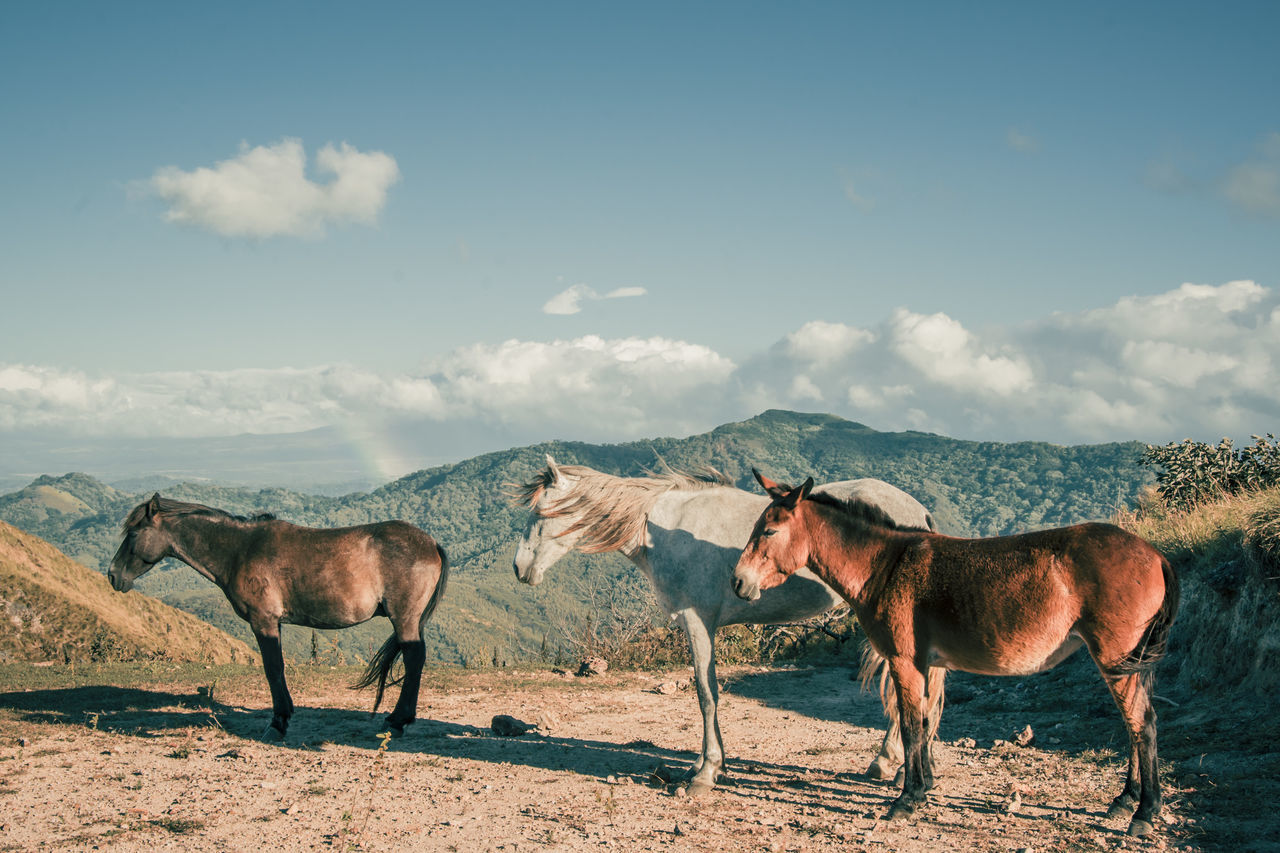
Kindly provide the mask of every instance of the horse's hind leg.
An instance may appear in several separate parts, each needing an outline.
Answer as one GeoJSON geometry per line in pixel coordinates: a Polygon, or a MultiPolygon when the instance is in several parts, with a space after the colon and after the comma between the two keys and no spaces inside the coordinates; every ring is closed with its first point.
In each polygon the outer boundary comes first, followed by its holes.
{"type": "Polygon", "coordinates": [[[869,643],[864,647],[863,658],[858,677],[865,690],[873,681],[878,681],[878,691],[888,723],[880,750],[865,773],[870,779],[881,780],[895,779],[896,785],[901,783],[901,779],[896,779],[894,774],[900,774],[903,761],[900,721],[897,709],[896,690],[890,677],[887,662],[869,643]]]}
{"type": "Polygon", "coordinates": [[[923,767],[927,790],[934,786],[934,775],[935,767],[932,751],[944,705],[944,687],[946,668],[930,667],[928,671],[926,690],[926,714],[924,722],[923,767]]]}
{"type": "Polygon", "coordinates": [[[272,721],[262,735],[262,740],[282,740],[286,733],[294,708],[285,679],[283,658],[278,624],[274,626],[254,627],[254,633],[262,655],[264,669],[272,697],[273,709],[272,721]]]}
{"type": "Polygon", "coordinates": [[[724,766],[724,749],[718,725],[718,686],[716,682],[714,651],[714,632],[701,615],[687,611],[682,621],[689,641],[693,661],[696,691],[704,725],[701,756],[689,775],[687,794],[695,796],[711,789],[716,783],[724,766]]]}
{"type": "Polygon", "coordinates": [[[405,670],[400,695],[394,708],[387,718],[386,723],[396,734],[402,734],[405,726],[415,721],[422,673],[424,668],[426,655],[425,644],[422,640],[401,641],[401,648],[405,670]]]}
{"type": "Polygon", "coordinates": [[[404,674],[400,693],[396,705],[386,719],[386,724],[396,734],[402,734],[405,726],[415,721],[422,674],[426,660],[425,643],[421,633],[425,628],[425,618],[420,625],[415,627],[417,634],[410,633],[405,640],[405,633],[396,625],[396,630],[400,651],[403,656],[404,674]]]}
{"type": "Polygon", "coordinates": [[[1133,815],[1128,830],[1129,835],[1142,836],[1154,831],[1154,820],[1162,805],[1157,766],[1156,731],[1156,715],[1150,698],[1151,688],[1151,677],[1149,673],[1134,673],[1117,676],[1104,673],[1104,677],[1123,718],[1131,740],[1130,760],[1124,788],[1112,803],[1107,817],[1133,815]]]}

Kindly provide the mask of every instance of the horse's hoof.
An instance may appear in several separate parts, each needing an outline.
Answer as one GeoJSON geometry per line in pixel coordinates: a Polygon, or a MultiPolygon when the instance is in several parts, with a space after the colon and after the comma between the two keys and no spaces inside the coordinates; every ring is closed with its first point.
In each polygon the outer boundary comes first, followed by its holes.
{"type": "Polygon", "coordinates": [[[867,777],[873,780],[880,781],[887,781],[894,778],[895,770],[891,763],[886,760],[878,757],[868,768],[866,772],[867,777]]]}
{"type": "Polygon", "coordinates": [[[689,782],[687,786],[682,789],[687,797],[692,798],[700,797],[705,795],[713,789],[714,784],[703,779],[694,779],[689,782]]]}
{"type": "Polygon", "coordinates": [[[1139,819],[1134,819],[1130,824],[1127,830],[1127,835],[1134,837],[1142,837],[1151,834],[1154,830],[1154,826],[1150,821],[1139,819]]]}
{"type": "Polygon", "coordinates": [[[285,733],[273,725],[268,725],[260,737],[260,741],[268,743],[279,743],[284,741],[285,737],[285,733]]]}
{"type": "Polygon", "coordinates": [[[905,820],[914,816],[916,809],[915,804],[904,802],[900,799],[893,803],[887,815],[887,819],[891,821],[905,820]]]}
{"type": "Polygon", "coordinates": [[[1108,810],[1106,816],[1109,819],[1128,817],[1132,815],[1136,808],[1136,803],[1130,800],[1123,798],[1119,798],[1113,801],[1108,810]]]}
{"type": "Polygon", "coordinates": [[[388,720],[386,723],[386,728],[391,734],[392,738],[399,738],[403,736],[405,732],[405,728],[408,724],[408,722],[401,723],[388,720]]]}

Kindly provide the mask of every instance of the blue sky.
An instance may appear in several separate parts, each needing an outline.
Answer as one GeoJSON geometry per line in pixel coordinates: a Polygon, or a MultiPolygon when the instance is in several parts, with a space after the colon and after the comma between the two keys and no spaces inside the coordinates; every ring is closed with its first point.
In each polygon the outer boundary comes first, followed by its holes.
{"type": "Polygon", "coordinates": [[[0,344],[0,435],[211,435],[410,422],[493,431],[494,440],[622,439],[697,431],[771,407],[830,411],[882,429],[920,428],[969,438],[1158,441],[1275,430],[1280,288],[1280,7],[1273,3],[1100,3],[368,4],[46,4],[0,5],[0,91],[7,129],[0,137],[0,278],[8,320],[0,344]]]}

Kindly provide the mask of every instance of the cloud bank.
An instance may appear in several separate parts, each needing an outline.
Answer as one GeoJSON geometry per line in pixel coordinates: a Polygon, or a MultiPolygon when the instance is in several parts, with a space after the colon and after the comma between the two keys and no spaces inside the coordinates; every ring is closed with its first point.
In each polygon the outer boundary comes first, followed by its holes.
{"type": "Polygon", "coordinates": [[[0,433],[45,431],[98,436],[195,436],[288,432],[353,422],[428,422],[439,425],[499,427],[508,435],[618,441],[648,436],[689,434],[774,407],[833,412],[883,430],[918,429],[966,438],[1070,443],[1136,439],[1155,443],[1191,437],[1207,440],[1273,430],[1280,419],[1280,294],[1250,280],[1216,285],[1188,284],[1158,295],[1125,298],[1094,311],[1055,314],[1018,327],[972,330],[950,316],[899,309],[872,328],[824,320],[807,323],[739,364],[700,344],[658,337],[607,339],[591,335],[565,340],[475,344],[441,356],[413,373],[386,375],[344,365],[298,369],[152,373],[106,377],[31,365],[0,365],[0,433]]]}
{"type": "Polygon", "coordinates": [[[319,236],[328,224],[373,223],[384,206],[389,188],[401,177],[395,158],[380,151],[361,152],[344,142],[338,148],[328,143],[315,154],[315,172],[331,178],[323,184],[306,177],[307,156],[299,139],[285,139],[273,145],[252,147],[243,142],[238,157],[186,172],[173,165],[157,170],[144,187],[168,204],[167,220],[198,227],[229,237],[319,236]]]}

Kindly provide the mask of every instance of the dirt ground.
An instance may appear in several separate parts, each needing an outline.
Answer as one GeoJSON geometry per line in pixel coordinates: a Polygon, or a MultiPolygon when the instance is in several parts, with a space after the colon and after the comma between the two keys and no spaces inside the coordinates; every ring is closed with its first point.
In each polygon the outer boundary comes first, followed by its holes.
{"type": "Polygon", "coordinates": [[[731,759],[729,780],[706,796],[689,800],[653,779],[656,767],[683,768],[693,760],[701,729],[687,672],[606,674],[586,679],[544,671],[435,671],[426,678],[417,722],[383,751],[368,712],[371,695],[345,689],[354,671],[302,667],[290,671],[297,713],[283,745],[257,741],[269,718],[265,681],[251,670],[201,686],[187,670],[167,681],[163,670],[129,688],[97,683],[85,673],[70,686],[0,687],[0,850],[179,850],[322,849],[479,851],[700,850],[820,851],[1277,849],[1265,816],[1245,836],[1213,836],[1214,800],[1197,796],[1217,772],[1196,773],[1178,732],[1162,720],[1161,735],[1179,757],[1165,761],[1166,808],[1156,836],[1137,841],[1122,834],[1128,821],[1105,819],[1105,809],[1122,784],[1124,736],[1100,682],[1084,697],[1049,691],[1025,700],[1020,682],[954,679],[938,750],[940,777],[928,806],[910,823],[881,820],[896,790],[862,775],[882,736],[882,718],[876,699],[858,690],[846,668],[734,668],[722,673],[721,727],[731,759]],[[498,713],[542,726],[520,737],[498,737],[489,726],[498,713]],[[1025,747],[1008,742],[1029,723],[1036,739],[1025,747]]]}

